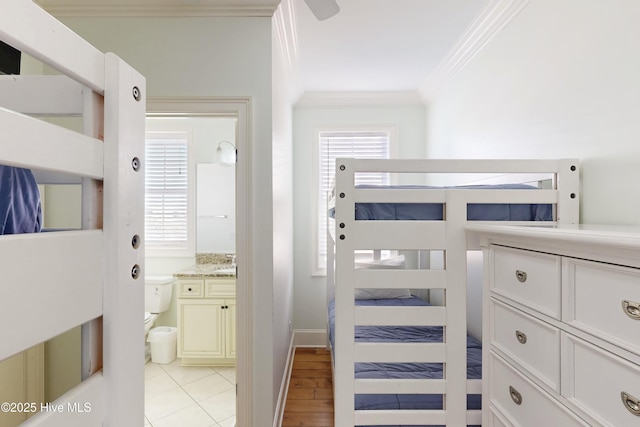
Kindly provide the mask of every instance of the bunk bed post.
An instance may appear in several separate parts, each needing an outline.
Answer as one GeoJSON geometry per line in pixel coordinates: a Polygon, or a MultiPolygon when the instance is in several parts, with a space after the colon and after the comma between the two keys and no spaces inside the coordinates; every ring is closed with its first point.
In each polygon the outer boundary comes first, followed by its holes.
{"type": "Polygon", "coordinates": [[[580,188],[580,182],[579,161],[576,159],[562,159],[558,161],[558,167],[556,175],[557,181],[558,198],[557,209],[557,222],[560,224],[579,224],[580,188]]]}
{"type": "MultiPolygon", "coordinates": [[[[330,303],[335,297],[335,242],[333,238],[332,225],[335,229],[335,223],[329,218],[327,219],[326,242],[326,303],[328,307],[330,303]]],[[[330,334],[328,312],[327,313],[327,349],[331,351],[331,347],[329,335],[330,334]]],[[[328,201],[330,196],[326,196],[328,201]]],[[[324,210],[328,213],[328,208],[324,210]]]]}
{"type": "Polygon", "coordinates": [[[353,315],[355,305],[354,296],[354,253],[356,237],[354,228],[355,222],[354,214],[355,208],[354,188],[355,176],[353,159],[337,159],[336,164],[336,185],[335,204],[336,244],[335,293],[335,347],[339,349],[340,357],[335,357],[334,376],[334,415],[336,427],[353,427],[355,423],[355,387],[354,370],[355,362],[354,333],[355,323],[353,315]]]}
{"type": "MultiPolygon", "coordinates": [[[[81,328],[81,353],[82,363],[81,377],[83,381],[98,371],[102,368],[102,317],[84,323],[81,328]]],[[[86,178],[82,178],[82,229],[103,229],[103,212],[102,181],[86,178]]],[[[104,113],[102,96],[87,88],[83,88],[83,134],[102,140],[104,128],[104,113]]]]}
{"type": "Polygon", "coordinates": [[[103,313],[104,337],[104,357],[105,427],[139,427],[144,421],[144,325],[142,318],[144,303],[144,256],[143,243],[144,221],[144,141],[146,102],[145,78],[113,54],[107,53],[105,57],[104,142],[104,239],[105,259],[103,313]]]}
{"type": "Polygon", "coordinates": [[[445,401],[443,406],[446,412],[446,425],[450,427],[467,425],[467,325],[467,250],[466,233],[464,227],[467,220],[467,204],[464,190],[453,190],[446,193],[446,236],[447,244],[445,258],[445,270],[447,287],[445,293],[445,302],[446,324],[444,338],[446,345],[446,362],[444,372],[446,383],[445,401]]]}
{"type": "MultiPolygon", "coordinates": [[[[493,273],[490,267],[492,262],[491,253],[488,248],[483,242],[481,246],[483,262],[482,271],[482,295],[488,295],[491,291],[492,278],[493,273]]],[[[490,426],[491,411],[489,410],[490,406],[490,391],[487,382],[482,382],[481,407],[482,426],[490,426]]],[[[482,355],[482,378],[490,378],[489,367],[489,353],[483,350],[482,355]]],[[[482,325],[482,337],[491,337],[491,324],[489,318],[483,314],[482,325]]],[[[482,298],[482,313],[490,313],[490,298],[482,298]]]]}

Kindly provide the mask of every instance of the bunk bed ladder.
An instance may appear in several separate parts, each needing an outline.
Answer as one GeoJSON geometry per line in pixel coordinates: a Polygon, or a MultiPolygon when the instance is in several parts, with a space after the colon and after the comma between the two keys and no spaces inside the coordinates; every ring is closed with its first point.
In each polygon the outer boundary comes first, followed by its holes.
{"type": "MultiPolygon", "coordinates": [[[[466,243],[463,224],[466,220],[466,201],[449,192],[435,190],[395,193],[396,202],[419,200],[436,203],[445,203],[453,208],[446,221],[354,221],[355,202],[367,202],[381,195],[368,189],[365,193],[354,189],[354,174],[361,170],[365,171],[367,164],[350,159],[340,159],[337,164],[335,237],[336,247],[335,292],[336,315],[335,344],[337,350],[334,371],[335,387],[335,418],[337,426],[402,424],[411,425],[425,423],[460,426],[480,418],[477,412],[471,420],[467,414],[466,341],[466,243]],[[409,250],[443,250],[446,255],[445,270],[356,270],[354,264],[354,251],[360,249],[397,249],[409,250]],[[355,288],[391,288],[444,289],[446,293],[446,305],[421,307],[356,307],[354,303],[355,288]],[[441,326],[445,328],[445,342],[402,344],[355,343],[353,331],[356,325],[441,326]],[[354,364],[368,362],[402,363],[407,362],[444,363],[445,379],[399,380],[354,379],[354,364]],[[441,394],[445,397],[442,410],[355,410],[354,394],[385,394],[389,393],[441,394]]],[[[330,265],[327,274],[332,274],[330,265]]]]}

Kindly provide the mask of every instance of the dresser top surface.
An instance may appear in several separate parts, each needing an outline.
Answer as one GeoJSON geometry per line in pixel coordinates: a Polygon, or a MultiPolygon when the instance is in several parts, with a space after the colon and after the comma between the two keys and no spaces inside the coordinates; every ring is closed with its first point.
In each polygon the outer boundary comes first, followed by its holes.
{"type": "Polygon", "coordinates": [[[483,223],[468,223],[466,230],[483,238],[493,241],[505,240],[514,241],[543,240],[559,242],[565,242],[569,244],[584,244],[609,247],[614,246],[634,250],[640,250],[640,226],[624,225],[583,224],[575,225],[506,225],[483,223]]]}

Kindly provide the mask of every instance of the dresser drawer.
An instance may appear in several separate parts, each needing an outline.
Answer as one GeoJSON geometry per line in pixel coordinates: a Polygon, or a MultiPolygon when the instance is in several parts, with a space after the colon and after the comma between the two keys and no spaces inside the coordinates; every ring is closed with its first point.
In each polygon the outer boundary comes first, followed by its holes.
{"type": "Polygon", "coordinates": [[[495,407],[509,419],[519,420],[516,425],[523,427],[560,426],[564,427],[577,426],[588,426],[585,422],[562,406],[549,395],[509,365],[501,358],[493,352],[489,353],[489,370],[491,374],[489,390],[490,405],[495,407]]]}
{"type": "Polygon", "coordinates": [[[640,371],[640,367],[568,333],[563,333],[563,394],[588,415],[597,420],[604,425],[615,426],[625,426],[640,425],[640,371]],[[627,407],[636,409],[634,414],[627,407]]]}
{"type": "Polygon", "coordinates": [[[179,296],[182,298],[187,297],[199,298],[203,296],[204,288],[204,280],[192,279],[183,280],[179,280],[180,292],[179,296]]]}
{"type": "Polygon", "coordinates": [[[553,255],[492,245],[491,255],[493,259],[492,284],[492,291],[559,320],[561,312],[561,257],[553,255]]]}
{"type": "Polygon", "coordinates": [[[490,338],[493,345],[512,359],[524,369],[554,390],[560,393],[560,333],[559,329],[514,309],[504,303],[491,299],[491,320],[490,318],[491,334],[490,338]]]}
{"type": "Polygon", "coordinates": [[[230,298],[235,298],[236,294],[236,283],[234,279],[206,279],[206,286],[205,297],[230,298]]]}
{"type": "Polygon", "coordinates": [[[606,340],[635,352],[640,352],[640,270],[634,268],[622,267],[601,263],[565,258],[564,263],[564,280],[566,284],[565,308],[564,321],[578,328],[598,336],[606,340]]]}
{"type": "Polygon", "coordinates": [[[507,421],[505,415],[499,413],[495,407],[490,407],[488,416],[489,420],[489,427],[508,427],[514,425],[507,421]]]}

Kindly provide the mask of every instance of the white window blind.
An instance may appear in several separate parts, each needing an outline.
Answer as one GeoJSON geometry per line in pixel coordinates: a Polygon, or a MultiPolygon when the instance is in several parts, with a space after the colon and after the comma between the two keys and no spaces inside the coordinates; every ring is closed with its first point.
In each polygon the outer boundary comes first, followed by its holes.
{"type": "Polygon", "coordinates": [[[188,140],[187,132],[170,132],[147,132],[146,143],[145,192],[145,243],[147,248],[158,249],[188,249],[188,158],[187,154],[188,140]]]}
{"type": "MultiPolygon", "coordinates": [[[[390,148],[391,140],[390,131],[326,131],[319,133],[319,195],[318,227],[316,231],[318,244],[316,261],[317,263],[316,270],[320,271],[326,269],[327,217],[327,194],[332,187],[335,174],[335,158],[380,159],[390,159],[390,148]]],[[[386,185],[390,183],[389,173],[358,173],[355,177],[355,185],[386,185]]]]}

